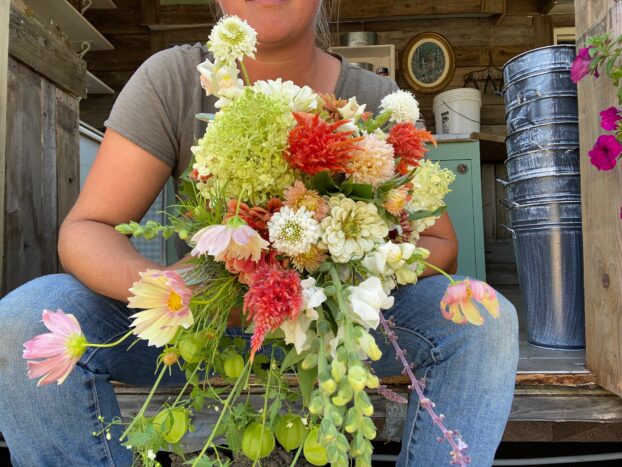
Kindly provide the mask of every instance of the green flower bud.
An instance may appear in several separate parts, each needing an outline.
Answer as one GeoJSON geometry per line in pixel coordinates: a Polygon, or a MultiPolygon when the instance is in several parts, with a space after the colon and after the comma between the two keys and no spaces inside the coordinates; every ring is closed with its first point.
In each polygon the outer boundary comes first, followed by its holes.
{"type": "Polygon", "coordinates": [[[382,354],[374,338],[367,331],[363,331],[357,341],[358,344],[365,353],[372,361],[376,361],[381,358],[382,354]]]}
{"type": "Polygon", "coordinates": [[[380,380],[379,379],[376,375],[372,374],[368,374],[367,377],[367,387],[371,389],[375,389],[379,388],[380,384],[380,380]]]}
{"type": "Polygon", "coordinates": [[[359,432],[354,435],[350,444],[350,455],[354,458],[361,456],[365,453],[365,440],[360,432],[359,432]]]}
{"type": "Polygon", "coordinates": [[[355,463],[355,467],[372,467],[372,464],[370,460],[366,459],[361,456],[357,458],[355,463]]]}
{"type": "Polygon", "coordinates": [[[309,407],[309,412],[314,415],[319,415],[323,412],[324,406],[324,401],[322,396],[318,394],[316,394],[311,400],[309,407]]]}
{"type": "Polygon", "coordinates": [[[334,393],[337,388],[337,383],[331,377],[320,382],[319,386],[321,391],[326,395],[330,395],[334,393]]]}
{"type": "Polygon", "coordinates": [[[350,386],[348,381],[344,380],[339,384],[339,389],[336,395],[332,397],[332,401],[335,405],[340,407],[345,405],[352,400],[354,394],[353,390],[350,386]]]}
{"type": "Polygon", "coordinates": [[[376,436],[376,428],[371,418],[363,417],[361,423],[360,430],[364,437],[370,440],[374,439],[376,436]]]}
{"type": "Polygon", "coordinates": [[[372,416],[374,412],[374,408],[366,392],[362,391],[357,393],[355,397],[355,407],[359,409],[364,416],[368,417],[372,416]]]}
{"type": "Polygon", "coordinates": [[[314,353],[309,353],[303,360],[301,364],[301,368],[304,370],[309,370],[317,366],[318,360],[318,355],[314,353]]]}
{"type": "Polygon", "coordinates": [[[367,370],[363,366],[359,365],[354,365],[349,368],[348,377],[348,381],[350,385],[355,392],[359,392],[365,389],[367,379],[367,370]]]}
{"type": "Polygon", "coordinates": [[[343,453],[347,453],[349,450],[349,445],[348,440],[344,434],[342,433],[338,433],[335,443],[336,447],[343,453]]]}
{"type": "Polygon", "coordinates": [[[350,433],[354,433],[358,430],[360,421],[362,416],[359,410],[355,407],[351,407],[347,412],[345,424],[344,428],[346,432],[350,433]]]}
{"type": "Polygon", "coordinates": [[[178,236],[181,240],[185,240],[188,238],[189,234],[189,233],[186,229],[182,229],[178,231],[178,236]]]}
{"type": "Polygon", "coordinates": [[[331,297],[335,295],[336,291],[336,289],[334,286],[330,285],[325,287],[324,288],[324,292],[327,297],[331,297]]]}
{"type": "MultiPolygon", "coordinates": [[[[320,441],[323,443],[332,443],[336,438],[338,433],[336,428],[333,422],[328,418],[324,418],[320,425],[320,441]]],[[[330,453],[329,456],[330,459],[330,453]]]]}
{"type": "Polygon", "coordinates": [[[341,426],[343,423],[343,416],[341,411],[336,407],[329,405],[326,408],[324,416],[329,419],[333,422],[335,426],[341,426]]]}
{"type": "Polygon", "coordinates": [[[347,368],[344,362],[340,360],[336,359],[331,362],[331,374],[334,380],[339,383],[346,373],[347,368]]]}

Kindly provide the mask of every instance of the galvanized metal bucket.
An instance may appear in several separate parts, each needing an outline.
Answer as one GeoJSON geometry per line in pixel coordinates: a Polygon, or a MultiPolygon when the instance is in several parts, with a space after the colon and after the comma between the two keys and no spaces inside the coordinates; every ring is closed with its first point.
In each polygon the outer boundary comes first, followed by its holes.
{"type": "Polygon", "coordinates": [[[570,45],[557,45],[544,47],[531,50],[518,55],[507,62],[503,68],[503,75],[506,88],[525,78],[538,75],[544,72],[559,71],[569,70],[576,55],[574,46],[570,45]]]}
{"type": "Polygon", "coordinates": [[[527,339],[531,345],[561,350],[577,350],[585,347],[585,334],[583,278],[582,232],[580,223],[561,223],[543,225],[536,223],[508,228],[513,234],[515,252],[517,260],[519,282],[526,309],[527,339]]]}
{"type": "Polygon", "coordinates": [[[569,174],[578,173],[580,169],[580,163],[579,156],[580,152],[578,144],[575,146],[570,146],[566,148],[548,149],[528,152],[517,154],[509,158],[505,162],[509,181],[524,178],[539,176],[558,174],[569,174]]]}
{"type": "Polygon", "coordinates": [[[567,70],[559,70],[543,72],[542,71],[535,75],[531,75],[517,82],[508,86],[504,90],[504,99],[506,107],[508,111],[524,104],[540,98],[553,97],[577,97],[577,87],[571,80],[570,73],[570,69],[567,70]]]}
{"type": "Polygon", "coordinates": [[[539,202],[562,201],[579,201],[581,196],[580,187],[580,178],[579,173],[571,173],[569,174],[556,174],[541,176],[516,179],[510,182],[498,178],[497,181],[506,187],[506,197],[508,201],[520,204],[526,204],[539,202]]]}
{"type": "Polygon", "coordinates": [[[582,219],[581,212],[581,201],[567,201],[525,204],[521,204],[502,199],[500,203],[508,208],[508,216],[513,229],[536,225],[541,226],[565,224],[580,224],[582,219]]]}
{"type": "Polygon", "coordinates": [[[522,153],[540,150],[544,150],[566,148],[570,146],[578,146],[579,142],[579,129],[576,121],[567,121],[533,126],[516,132],[509,135],[506,139],[506,145],[508,156],[510,158],[522,153]]]}
{"type": "Polygon", "coordinates": [[[578,122],[578,101],[576,96],[562,96],[538,98],[515,107],[506,113],[507,132],[511,134],[535,125],[562,122],[578,122]]]}

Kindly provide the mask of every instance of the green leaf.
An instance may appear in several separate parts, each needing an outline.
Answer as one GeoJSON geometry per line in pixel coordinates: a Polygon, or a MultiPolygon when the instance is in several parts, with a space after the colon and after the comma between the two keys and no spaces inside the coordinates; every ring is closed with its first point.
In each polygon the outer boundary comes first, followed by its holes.
{"type": "Polygon", "coordinates": [[[311,180],[312,187],[316,189],[320,194],[324,195],[330,193],[334,193],[339,191],[339,187],[335,184],[328,170],[326,170],[316,174],[311,180]]]}
{"type": "Polygon", "coordinates": [[[280,372],[283,373],[288,369],[304,359],[309,352],[310,351],[305,351],[298,355],[296,348],[294,346],[288,353],[282,362],[280,372]]]}
{"type": "Polygon", "coordinates": [[[307,370],[303,370],[299,364],[298,369],[298,379],[299,385],[303,398],[305,405],[310,404],[311,394],[315,386],[318,375],[317,371],[317,367],[307,370]]]}
{"type": "Polygon", "coordinates": [[[359,198],[363,200],[369,200],[373,199],[373,189],[372,185],[368,184],[352,184],[352,188],[351,195],[352,198],[359,198]]]}
{"type": "Polygon", "coordinates": [[[412,212],[409,215],[409,220],[412,221],[422,219],[429,217],[437,217],[443,214],[446,210],[448,206],[442,206],[437,209],[433,211],[429,211],[425,210],[412,212]]]}

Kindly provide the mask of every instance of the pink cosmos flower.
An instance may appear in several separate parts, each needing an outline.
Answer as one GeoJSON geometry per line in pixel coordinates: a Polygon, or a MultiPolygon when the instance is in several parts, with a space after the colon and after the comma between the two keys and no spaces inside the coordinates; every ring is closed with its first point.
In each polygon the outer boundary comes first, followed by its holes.
{"type": "Polygon", "coordinates": [[[162,271],[156,270],[148,270],[140,273],[141,279],[133,284],[129,290],[134,296],[129,298],[128,308],[140,308],[145,310],[131,316],[134,320],[130,326],[134,328],[133,333],[139,337],[148,341],[148,345],[163,346],[173,339],[179,327],[189,328],[194,322],[192,313],[190,309],[190,300],[192,296],[192,291],[186,287],[182,278],[177,272],[169,270],[162,271]]]}
{"type": "MultiPolygon", "coordinates": [[[[580,49],[580,50],[571,67],[571,78],[574,83],[578,83],[582,79],[590,73],[590,67],[592,59],[590,54],[590,50],[593,46],[584,48],[580,49]]],[[[597,79],[599,75],[598,70],[595,70],[595,76],[597,79]]]]}
{"type": "Polygon", "coordinates": [[[206,254],[213,256],[218,261],[222,261],[228,258],[240,259],[242,260],[251,258],[254,261],[258,261],[261,256],[261,251],[269,246],[269,243],[260,236],[259,233],[249,226],[242,220],[238,217],[233,217],[228,221],[226,225],[214,225],[203,228],[192,237],[192,242],[196,245],[191,253],[194,256],[206,254]]]}
{"type": "Polygon", "coordinates": [[[499,315],[499,303],[494,289],[484,282],[468,279],[449,285],[440,303],[443,316],[447,319],[459,324],[463,324],[468,322],[475,325],[481,325],[485,322],[476,304],[477,302],[482,306],[496,319],[499,315]]]}
{"type": "Polygon", "coordinates": [[[87,342],[82,333],[80,325],[74,315],[65,313],[59,309],[55,312],[50,310],[43,310],[42,321],[50,332],[36,336],[24,344],[23,358],[28,359],[28,378],[33,379],[43,377],[38,381],[37,386],[53,383],[62,384],[73,369],[86,350],[87,342]],[[44,359],[37,361],[33,359],[44,359]]]}
{"type": "Polygon", "coordinates": [[[606,171],[613,169],[616,165],[618,157],[622,154],[622,144],[612,135],[600,135],[593,149],[588,152],[591,163],[600,170],[606,171]]]}
{"type": "Polygon", "coordinates": [[[609,131],[613,131],[617,129],[618,123],[622,119],[622,115],[620,114],[620,110],[613,106],[600,112],[601,118],[601,126],[604,130],[609,131]]]}

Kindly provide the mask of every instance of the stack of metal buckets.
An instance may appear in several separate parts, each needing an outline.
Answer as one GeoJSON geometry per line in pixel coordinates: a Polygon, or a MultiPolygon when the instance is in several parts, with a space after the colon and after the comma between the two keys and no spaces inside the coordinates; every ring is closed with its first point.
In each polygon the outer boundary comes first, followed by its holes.
{"type": "Polygon", "coordinates": [[[570,350],[584,348],[585,342],[580,186],[579,165],[579,140],[577,90],[570,77],[570,68],[575,56],[575,48],[571,46],[551,46],[530,51],[514,58],[505,65],[503,70],[505,86],[504,93],[508,134],[506,141],[508,157],[506,161],[508,180],[497,180],[507,188],[507,199],[501,201],[508,209],[518,269],[519,282],[526,308],[527,337],[530,344],[548,348],[570,350]]]}

